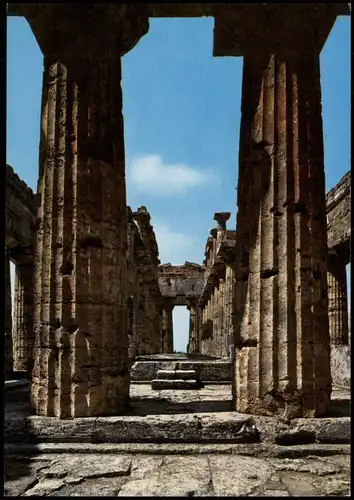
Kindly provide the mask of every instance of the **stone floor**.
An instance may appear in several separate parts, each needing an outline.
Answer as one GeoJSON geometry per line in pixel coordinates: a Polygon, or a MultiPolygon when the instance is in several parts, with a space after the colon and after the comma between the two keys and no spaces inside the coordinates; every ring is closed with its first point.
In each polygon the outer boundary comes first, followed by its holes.
{"type": "MultiPolygon", "coordinates": [[[[206,385],[205,387],[195,390],[152,390],[150,384],[131,384],[130,391],[130,402],[128,410],[129,415],[138,415],[142,416],[164,414],[176,414],[228,412],[232,411],[232,403],[231,384],[215,385],[206,385]]],[[[6,391],[5,400],[5,416],[10,417],[14,415],[26,416],[30,414],[28,405],[29,395],[27,385],[18,385],[16,391],[6,391]]],[[[348,390],[340,389],[334,389],[331,397],[332,403],[328,416],[342,417],[346,417],[350,416],[350,395],[348,390]]]]}
{"type": "MultiPolygon", "coordinates": [[[[62,442],[45,442],[34,444],[8,441],[5,446],[5,496],[282,496],[350,496],[350,462],[349,445],[318,439],[312,444],[285,446],[264,442],[235,444],[222,439],[225,432],[220,426],[220,422],[231,414],[231,385],[206,386],[202,389],[191,391],[153,391],[149,385],[131,384],[129,417],[124,417],[131,428],[135,419],[154,419],[163,432],[169,430],[160,423],[166,419],[180,418],[183,429],[188,419],[199,418],[207,433],[208,425],[214,428],[213,434],[221,437],[215,442],[146,442],[142,439],[135,442],[106,442],[96,443],[62,442]]],[[[28,388],[21,386],[5,392],[5,422],[28,416],[28,388]]],[[[332,406],[330,412],[340,434],[345,418],[347,428],[350,414],[350,397],[348,391],[334,390],[332,397],[332,406]]],[[[315,421],[320,424],[331,419],[300,419],[315,421]]],[[[324,428],[327,434],[335,434],[326,424],[324,428]]],[[[268,432],[268,427],[262,427],[256,417],[256,425],[268,432]]]]}
{"type": "Polygon", "coordinates": [[[248,456],[216,454],[194,455],[67,454],[62,453],[57,455],[44,454],[29,458],[11,456],[5,458],[5,496],[196,496],[350,496],[349,474],[350,462],[350,455],[336,455],[328,457],[317,457],[313,456],[297,459],[258,458],[248,456]]]}

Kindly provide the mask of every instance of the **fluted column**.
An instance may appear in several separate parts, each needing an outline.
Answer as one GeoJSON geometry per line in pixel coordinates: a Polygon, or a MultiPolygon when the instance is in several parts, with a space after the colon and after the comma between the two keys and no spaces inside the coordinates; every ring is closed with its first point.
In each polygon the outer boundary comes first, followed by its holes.
{"type": "Polygon", "coordinates": [[[327,246],[325,208],[325,181],[324,176],[319,55],[309,47],[306,51],[287,53],[247,53],[244,58],[243,76],[237,228],[236,237],[236,290],[235,305],[237,313],[236,332],[236,396],[233,405],[237,411],[259,414],[280,414],[288,418],[322,416],[329,406],[331,385],[327,304],[326,258],[327,246]]]}
{"type": "Polygon", "coordinates": [[[226,355],[227,353],[225,334],[225,312],[224,314],[225,306],[225,280],[221,278],[219,288],[219,301],[218,305],[219,313],[218,312],[219,320],[219,330],[220,334],[219,349],[219,353],[218,355],[222,357],[226,355]]]}
{"type": "Polygon", "coordinates": [[[33,333],[33,261],[16,265],[16,273],[14,305],[14,331],[13,335],[14,353],[14,370],[28,372],[31,374],[33,363],[32,353],[34,336],[33,333]]]}
{"type": "Polygon", "coordinates": [[[173,304],[165,303],[163,307],[162,319],[162,323],[164,343],[164,353],[173,353],[173,304]]]}
{"type": "Polygon", "coordinates": [[[225,279],[225,286],[226,288],[224,305],[225,304],[224,312],[225,320],[226,337],[227,355],[231,357],[230,349],[234,351],[234,314],[235,306],[234,295],[235,287],[234,270],[234,266],[229,264],[226,266],[225,279]]]}
{"type": "Polygon", "coordinates": [[[78,16],[77,8],[71,4],[58,6],[57,16],[62,15],[61,19],[42,20],[47,27],[42,34],[45,39],[43,98],[42,105],[42,130],[40,148],[40,166],[38,190],[41,200],[38,216],[39,221],[35,266],[34,329],[35,337],[31,400],[33,411],[42,416],[70,417],[117,414],[123,411],[129,396],[129,370],[127,320],[127,274],[125,253],[127,246],[124,137],[122,108],[121,71],[121,52],[122,40],[128,40],[129,22],[116,11],[113,4],[91,4],[78,16]],[[51,32],[51,22],[57,24],[51,32]]]}
{"type": "Polygon", "coordinates": [[[11,289],[11,285],[10,262],[9,255],[7,249],[5,249],[5,326],[5,337],[4,341],[5,353],[5,373],[13,372],[13,346],[12,323],[12,312],[11,289]]]}
{"type": "Polygon", "coordinates": [[[186,308],[190,311],[189,332],[189,350],[188,352],[193,354],[198,352],[199,347],[198,346],[198,309],[196,305],[192,304],[186,308]]]}
{"type": "Polygon", "coordinates": [[[346,264],[339,251],[338,255],[336,254],[329,255],[328,270],[327,278],[328,284],[328,302],[329,324],[330,341],[331,345],[348,345],[348,309],[347,286],[346,264]]]}

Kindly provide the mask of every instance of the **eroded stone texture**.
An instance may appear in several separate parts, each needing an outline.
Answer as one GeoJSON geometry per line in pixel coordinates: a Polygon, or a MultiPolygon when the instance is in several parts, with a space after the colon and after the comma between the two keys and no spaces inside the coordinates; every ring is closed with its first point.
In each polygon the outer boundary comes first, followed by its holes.
{"type": "Polygon", "coordinates": [[[10,268],[10,261],[8,253],[5,248],[5,326],[5,337],[4,341],[5,351],[5,373],[11,372],[13,368],[13,360],[12,327],[11,302],[11,291],[10,268]]]}
{"type": "Polygon", "coordinates": [[[33,335],[33,261],[31,260],[25,263],[16,265],[16,269],[14,307],[14,333],[13,337],[14,367],[14,371],[24,371],[30,374],[32,369],[32,352],[34,336],[33,335]]]}
{"type": "Polygon", "coordinates": [[[337,253],[330,253],[328,257],[328,272],[327,276],[328,286],[328,305],[329,323],[330,341],[331,345],[348,345],[348,310],[347,287],[346,260],[342,257],[340,252],[337,253]]]}
{"type": "Polygon", "coordinates": [[[147,32],[147,20],[144,16],[144,9],[138,11],[134,6],[114,6],[110,4],[92,4],[78,15],[77,5],[52,6],[50,11],[39,9],[36,18],[28,20],[44,52],[44,75],[38,192],[40,197],[35,268],[34,317],[35,340],[31,398],[32,408],[38,415],[64,417],[116,414],[122,412],[129,397],[129,374],[127,320],[127,264],[126,259],[127,237],[124,152],[121,80],[121,54],[147,32]]]}
{"type": "MultiPolygon", "coordinates": [[[[277,25],[279,12],[275,9],[269,20],[267,28],[272,35],[267,38],[265,31],[256,34],[263,37],[263,51],[245,52],[243,74],[242,107],[236,241],[236,278],[235,387],[234,406],[238,411],[257,414],[280,414],[287,418],[321,416],[328,410],[331,388],[326,272],[327,245],[325,213],[325,194],[319,60],[319,42],[311,26],[311,9],[302,8],[290,18],[282,12],[287,34],[277,25]],[[306,47],[302,44],[306,33],[308,37],[306,47]]],[[[323,22],[332,26],[335,18],[322,12],[323,22]]]]}
{"type": "Polygon", "coordinates": [[[328,231],[328,247],[331,249],[343,244],[349,247],[349,243],[351,232],[351,173],[349,170],[343,177],[336,186],[335,186],[327,193],[326,198],[327,225],[328,231]]]}
{"type": "MultiPolygon", "coordinates": [[[[6,165],[6,235],[5,239],[8,258],[10,258],[16,267],[16,278],[14,304],[14,319],[12,330],[7,328],[7,335],[13,335],[8,340],[8,347],[13,353],[13,371],[30,371],[32,366],[33,329],[32,325],[33,309],[33,268],[34,256],[36,211],[35,196],[32,191],[15,173],[10,165],[6,165]]],[[[10,310],[6,313],[11,316],[11,301],[6,303],[10,310]]]]}
{"type": "Polygon", "coordinates": [[[205,267],[204,286],[198,304],[201,310],[201,319],[199,327],[199,347],[200,353],[223,357],[229,356],[229,346],[232,342],[233,334],[233,294],[234,288],[233,265],[235,249],[235,231],[226,230],[226,222],[231,215],[228,211],[214,214],[214,219],[218,221],[218,227],[212,230],[206,244],[204,263],[205,267]]]}
{"type": "Polygon", "coordinates": [[[173,307],[174,307],[169,299],[164,299],[163,303],[162,320],[162,331],[163,351],[161,352],[168,353],[173,353],[173,307]]]}
{"type": "Polygon", "coordinates": [[[150,222],[150,216],[145,207],[141,207],[134,213],[128,206],[128,250],[127,254],[128,270],[128,317],[129,358],[132,362],[136,355],[158,353],[162,351],[162,315],[161,298],[158,283],[157,267],[159,263],[156,237],[150,222]]]}
{"type": "Polygon", "coordinates": [[[328,272],[327,276],[328,286],[328,298],[329,326],[331,350],[331,372],[334,385],[349,387],[350,383],[350,373],[351,355],[349,345],[350,341],[347,286],[346,266],[350,261],[350,239],[351,227],[350,214],[351,202],[350,183],[351,175],[349,171],[332,190],[328,192],[326,197],[327,201],[328,255],[328,272]]]}
{"type": "Polygon", "coordinates": [[[162,302],[158,279],[158,266],[160,262],[158,258],[158,250],[155,233],[150,222],[150,215],[145,207],[139,207],[137,211],[133,212],[133,218],[137,225],[138,229],[144,248],[142,254],[140,253],[136,260],[139,288],[139,299],[135,305],[137,309],[135,326],[137,343],[136,344],[136,355],[150,354],[162,352],[162,302]]]}
{"type": "Polygon", "coordinates": [[[185,262],[184,266],[174,266],[169,263],[164,264],[159,266],[159,285],[162,296],[171,300],[174,305],[188,305],[190,301],[198,300],[203,287],[204,273],[204,267],[191,262],[185,262]]]}
{"type": "Polygon", "coordinates": [[[192,303],[187,307],[190,313],[189,330],[189,342],[187,348],[187,352],[191,354],[199,353],[199,309],[196,303],[192,303]]]}

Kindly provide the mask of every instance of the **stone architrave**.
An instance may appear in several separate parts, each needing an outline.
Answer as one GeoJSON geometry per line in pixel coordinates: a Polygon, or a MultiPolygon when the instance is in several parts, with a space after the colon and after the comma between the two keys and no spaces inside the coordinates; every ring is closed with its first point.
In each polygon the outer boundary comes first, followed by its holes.
{"type": "Polygon", "coordinates": [[[236,242],[236,290],[235,303],[236,313],[234,391],[234,408],[240,412],[270,415],[277,414],[286,418],[323,416],[329,407],[331,386],[326,269],[327,247],[324,168],[319,57],[319,48],[313,26],[316,22],[333,25],[333,15],[323,19],[311,18],[309,9],[303,7],[289,16],[283,7],[282,22],[286,30],[280,26],[277,8],[258,26],[256,17],[250,21],[262,41],[257,51],[245,49],[244,54],[236,242]]]}
{"type": "Polygon", "coordinates": [[[33,360],[32,353],[34,336],[33,338],[33,261],[16,264],[15,285],[14,310],[14,332],[13,337],[14,351],[14,370],[31,373],[33,366],[33,360]]]}
{"type": "Polygon", "coordinates": [[[148,19],[144,17],[144,9],[138,11],[135,7],[109,4],[89,4],[84,12],[77,4],[56,4],[47,9],[38,10],[38,17],[29,20],[44,53],[44,75],[38,192],[40,196],[39,223],[35,263],[34,320],[34,366],[32,375],[31,406],[37,415],[61,418],[118,414],[123,411],[129,396],[129,360],[128,356],[126,259],[127,237],[124,140],[121,80],[121,55],[132,47],[148,29],[148,19]],[[134,19],[128,19],[132,9],[136,11],[134,19]],[[130,30],[141,30],[133,36],[130,30]]]}

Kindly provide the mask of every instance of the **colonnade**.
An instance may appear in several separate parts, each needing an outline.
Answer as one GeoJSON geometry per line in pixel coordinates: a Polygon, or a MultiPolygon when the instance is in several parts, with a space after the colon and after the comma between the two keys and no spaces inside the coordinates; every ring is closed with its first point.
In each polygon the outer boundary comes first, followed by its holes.
{"type": "MultiPolygon", "coordinates": [[[[319,54],[325,38],[318,24],[328,33],[336,17],[331,11],[315,11],[304,6],[280,23],[276,13],[263,24],[247,21],[247,40],[261,40],[257,50],[246,45],[241,48],[244,56],[235,256],[231,271],[217,254],[218,237],[226,231],[220,226],[212,236],[212,252],[218,270],[210,269],[210,289],[201,303],[203,332],[199,342],[208,342],[208,328],[215,321],[218,355],[224,355],[230,344],[226,338],[225,317],[234,318],[234,409],[241,412],[284,416],[288,418],[321,416],[328,410],[331,392],[330,347],[327,289],[327,246],[319,54]],[[234,282],[233,299],[230,303],[230,280],[234,282]],[[234,309],[225,315],[225,304],[234,309]]],[[[115,415],[124,411],[129,395],[129,373],[127,327],[127,236],[124,137],[121,82],[121,57],[148,31],[148,15],[141,6],[98,4],[84,12],[84,22],[70,3],[60,17],[47,19],[44,10],[37,20],[44,58],[42,114],[38,192],[40,198],[34,280],[34,339],[31,404],[37,415],[63,417],[115,415]]],[[[218,30],[223,23],[232,48],[241,35],[229,29],[233,21],[229,16],[218,19],[218,30]]],[[[164,312],[165,348],[170,348],[170,312],[164,312]]],[[[338,301],[342,284],[335,269],[331,268],[336,280],[331,286],[338,301]]],[[[196,330],[196,309],[191,316],[191,332],[196,330]]],[[[332,333],[336,339],[344,333],[332,333]]],[[[332,311],[343,311],[336,306],[332,311]]]]}

